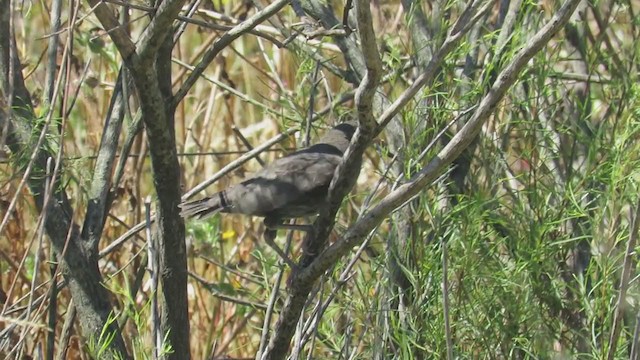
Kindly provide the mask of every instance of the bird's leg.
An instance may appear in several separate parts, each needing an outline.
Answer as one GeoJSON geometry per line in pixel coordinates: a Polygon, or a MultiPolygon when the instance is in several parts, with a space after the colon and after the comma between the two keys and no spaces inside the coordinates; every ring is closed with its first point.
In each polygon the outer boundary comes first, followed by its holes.
{"type": "Polygon", "coordinates": [[[313,230],[313,225],[307,224],[293,224],[283,223],[279,218],[269,217],[264,218],[264,224],[267,228],[272,229],[285,229],[289,230],[309,232],[313,230]]]}
{"type": "Polygon", "coordinates": [[[307,224],[289,224],[285,223],[277,224],[272,224],[268,225],[265,223],[269,228],[274,229],[285,229],[289,230],[300,231],[309,232],[313,230],[313,225],[307,224]]]}
{"type": "Polygon", "coordinates": [[[274,241],[277,233],[277,230],[267,226],[264,232],[263,236],[265,241],[282,259],[292,270],[296,270],[298,267],[284,252],[274,241]]]}

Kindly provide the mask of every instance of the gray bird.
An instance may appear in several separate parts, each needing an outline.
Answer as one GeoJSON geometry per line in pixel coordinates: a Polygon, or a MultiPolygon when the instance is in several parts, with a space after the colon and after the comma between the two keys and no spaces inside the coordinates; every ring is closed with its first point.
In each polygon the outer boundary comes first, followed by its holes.
{"type": "MultiPolygon", "coordinates": [[[[335,171],[355,132],[357,124],[355,121],[346,121],[329,130],[313,145],[290,154],[273,162],[247,179],[209,197],[180,204],[181,216],[188,217],[204,218],[219,212],[241,214],[262,217],[267,228],[265,239],[269,245],[274,246],[275,228],[303,229],[299,226],[284,225],[282,220],[316,215],[325,204],[329,186],[335,171]]],[[[278,247],[273,247],[291,266],[292,264],[278,247]]]]}

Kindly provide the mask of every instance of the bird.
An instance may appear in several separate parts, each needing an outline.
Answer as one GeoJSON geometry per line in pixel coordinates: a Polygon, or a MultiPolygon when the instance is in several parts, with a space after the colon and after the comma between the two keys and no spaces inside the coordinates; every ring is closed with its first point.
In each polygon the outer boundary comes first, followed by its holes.
{"type": "Polygon", "coordinates": [[[202,219],[219,213],[242,214],[264,218],[265,230],[264,237],[267,243],[293,268],[295,265],[274,242],[277,229],[309,230],[308,225],[284,224],[284,220],[316,215],[327,203],[327,194],[334,174],[357,129],[357,121],[347,120],[330,129],[315,143],[274,161],[239,183],[206,198],[180,203],[180,215],[185,218],[192,217],[202,219]]]}

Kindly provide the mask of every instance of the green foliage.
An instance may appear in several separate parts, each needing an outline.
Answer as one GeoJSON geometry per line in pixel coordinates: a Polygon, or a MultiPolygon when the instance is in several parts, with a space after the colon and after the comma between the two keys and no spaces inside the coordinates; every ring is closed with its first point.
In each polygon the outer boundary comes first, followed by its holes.
{"type": "Polygon", "coordinates": [[[107,357],[115,357],[116,359],[121,358],[118,354],[110,354],[110,346],[115,337],[115,333],[111,331],[111,326],[116,323],[116,317],[110,314],[107,322],[103,328],[98,339],[91,337],[86,342],[87,351],[90,357],[94,359],[101,359],[107,357]]]}

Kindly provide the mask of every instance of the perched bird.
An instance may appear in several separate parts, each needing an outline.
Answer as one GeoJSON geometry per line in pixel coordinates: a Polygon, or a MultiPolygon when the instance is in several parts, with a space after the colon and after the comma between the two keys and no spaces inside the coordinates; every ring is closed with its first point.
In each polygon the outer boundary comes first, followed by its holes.
{"type": "MultiPolygon", "coordinates": [[[[219,212],[241,214],[262,217],[267,228],[265,239],[269,245],[274,246],[275,229],[280,228],[302,229],[300,226],[283,224],[283,220],[301,217],[316,215],[326,203],[327,193],[336,168],[339,164],[356,130],[357,125],[356,121],[346,121],[329,130],[313,145],[290,154],[273,162],[243,181],[207,198],[186,202],[180,205],[182,217],[204,218],[219,212]]],[[[292,265],[277,246],[275,250],[292,265]]]]}

